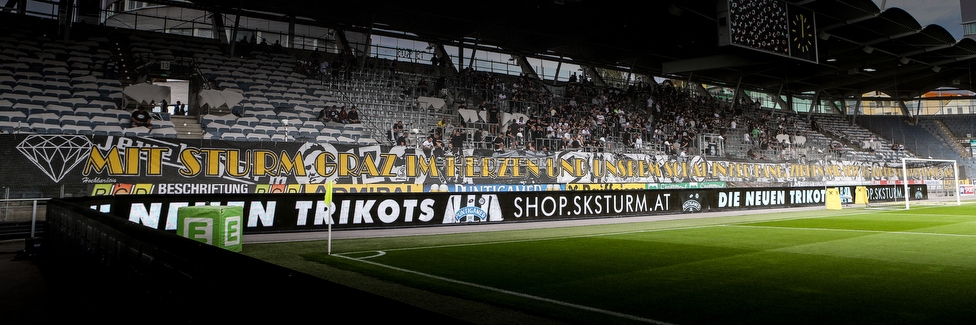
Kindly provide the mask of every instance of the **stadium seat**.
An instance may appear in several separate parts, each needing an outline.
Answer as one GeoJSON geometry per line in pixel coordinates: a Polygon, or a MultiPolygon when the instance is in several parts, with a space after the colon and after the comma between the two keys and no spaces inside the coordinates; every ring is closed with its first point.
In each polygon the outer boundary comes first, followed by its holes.
{"type": "Polygon", "coordinates": [[[241,124],[253,127],[259,124],[259,119],[256,118],[252,116],[248,117],[249,116],[245,116],[237,119],[235,124],[241,124]]]}
{"type": "Polygon", "coordinates": [[[366,137],[362,138],[359,138],[356,143],[360,145],[375,145],[380,144],[375,139],[369,138],[364,138],[366,137]]]}
{"type": "Polygon", "coordinates": [[[101,100],[93,100],[89,102],[90,107],[91,106],[99,107],[103,110],[107,110],[114,109],[118,108],[116,104],[112,102],[101,100]]]}
{"type": "Polygon", "coordinates": [[[357,141],[362,137],[363,131],[359,130],[344,130],[341,134],[341,136],[347,137],[352,139],[355,141],[357,141]]]}
{"type": "Polygon", "coordinates": [[[336,138],[332,136],[328,135],[320,135],[316,137],[316,141],[318,142],[329,143],[336,143],[336,138]]]}
{"type": "MultiPolygon", "coordinates": [[[[90,117],[90,125],[94,127],[101,125],[117,126],[121,126],[122,124],[119,119],[109,116],[99,115],[90,117]]],[[[126,120],[126,125],[128,122],[126,120]]]]}
{"type": "Polygon", "coordinates": [[[291,142],[295,141],[295,139],[289,136],[280,134],[275,134],[271,136],[271,141],[278,142],[291,142]]]}
{"type": "Polygon", "coordinates": [[[101,113],[103,116],[107,116],[116,118],[122,120],[129,120],[131,117],[131,113],[128,111],[112,108],[114,109],[108,109],[101,113]]]}
{"type": "Polygon", "coordinates": [[[346,144],[351,145],[356,144],[357,141],[355,139],[345,136],[341,135],[337,137],[336,138],[336,142],[342,144],[346,144]]]}
{"type": "Polygon", "coordinates": [[[229,132],[229,133],[233,134],[237,134],[246,135],[251,133],[255,131],[254,130],[251,126],[244,124],[236,124],[232,126],[231,125],[229,132]]]}
{"type": "Polygon", "coordinates": [[[178,133],[175,128],[169,127],[171,128],[153,128],[149,134],[151,137],[164,138],[178,138],[178,133]]]}
{"type": "Polygon", "coordinates": [[[34,104],[22,103],[16,103],[11,107],[15,110],[20,111],[24,113],[29,116],[33,114],[44,113],[46,109],[42,106],[34,104]]]}
{"type": "Polygon", "coordinates": [[[279,128],[278,126],[276,133],[278,134],[282,134],[287,135],[291,137],[296,138],[300,136],[300,133],[297,128],[290,126],[280,126],[279,128]]]}
{"type": "Polygon", "coordinates": [[[59,98],[52,96],[47,95],[43,94],[36,95],[31,97],[31,103],[36,105],[47,106],[52,104],[56,104],[60,102],[59,98]]]}
{"type": "Polygon", "coordinates": [[[27,116],[24,112],[20,111],[12,111],[4,110],[0,112],[0,121],[9,122],[20,122],[27,123],[27,116]]]}
{"type": "Polygon", "coordinates": [[[214,134],[219,135],[226,132],[230,132],[231,127],[225,124],[217,122],[212,122],[207,124],[205,128],[206,132],[214,134]]]}
{"type": "Polygon", "coordinates": [[[75,115],[82,115],[87,116],[90,118],[97,116],[103,116],[104,110],[99,107],[91,106],[87,106],[83,107],[75,107],[75,115]]]}
{"type": "Polygon", "coordinates": [[[258,125],[253,127],[253,132],[262,134],[269,135],[269,136],[274,134],[277,132],[277,128],[273,126],[267,125],[265,125],[261,124],[263,125],[258,125]]]}
{"type": "Polygon", "coordinates": [[[479,121],[478,111],[471,109],[459,109],[458,111],[462,118],[464,122],[469,123],[475,123],[479,121]]]}
{"type": "Polygon", "coordinates": [[[260,118],[256,124],[255,126],[259,125],[272,127],[276,127],[283,126],[282,122],[278,119],[274,117],[270,117],[268,118],[260,118]]]}
{"type": "Polygon", "coordinates": [[[150,132],[149,128],[142,126],[136,126],[138,127],[125,128],[122,134],[128,137],[148,137],[150,132]]]}
{"type": "Polygon", "coordinates": [[[32,98],[28,95],[22,94],[16,94],[11,92],[7,93],[0,94],[0,99],[2,99],[10,102],[14,105],[19,104],[30,104],[32,98]]]}
{"type": "Polygon", "coordinates": [[[82,115],[65,115],[60,117],[60,121],[62,126],[67,125],[91,126],[91,121],[89,117],[82,115]]]}
{"type": "Polygon", "coordinates": [[[304,127],[304,126],[298,129],[299,133],[299,136],[303,138],[312,138],[316,137],[319,133],[319,130],[313,127],[304,127]]]}
{"type": "Polygon", "coordinates": [[[342,131],[339,129],[331,128],[327,127],[320,130],[320,134],[326,135],[334,137],[338,136],[342,134],[342,131]]]}
{"type": "Polygon", "coordinates": [[[45,112],[54,114],[60,117],[68,115],[74,115],[74,110],[70,107],[59,104],[50,104],[45,106],[45,112]]]}
{"type": "Polygon", "coordinates": [[[35,123],[30,123],[30,127],[35,133],[42,134],[57,134],[61,133],[61,126],[57,124],[51,124],[40,122],[35,123]]]}
{"type": "Polygon", "coordinates": [[[44,112],[46,113],[42,113],[32,114],[27,117],[27,123],[31,124],[38,123],[51,124],[55,124],[60,125],[60,117],[53,113],[44,112]]]}
{"type": "Polygon", "coordinates": [[[249,141],[271,141],[271,136],[267,134],[257,132],[253,132],[251,133],[246,135],[246,139],[249,141]]]}
{"type": "Polygon", "coordinates": [[[30,86],[24,79],[18,79],[17,83],[12,86],[11,93],[21,95],[25,95],[29,97],[42,94],[42,89],[35,87],[30,86]]]}
{"type": "Polygon", "coordinates": [[[122,136],[124,131],[119,125],[96,125],[92,127],[92,131],[94,135],[113,136],[122,136]]]}
{"type": "Polygon", "coordinates": [[[234,132],[226,132],[221,135],[221,139],[228,141],[247,141],[246,135],[242,133],[234,132]]]}
{"type": "Polygon", "coordinates": [[[93,134],[91,127],[86,125],[62,125],[62,134],[81,135],[89,135],[93,134]]]}
{"type": "Polygon", "coordinates": [[[80,97],[69,97],[71,98],[66,98],[61,100],[60,103],[62,105],[66,105],[71,107],[76,110],[81,107],[85,107],[87,106],[89,102],[87,99],[80,97]]]}

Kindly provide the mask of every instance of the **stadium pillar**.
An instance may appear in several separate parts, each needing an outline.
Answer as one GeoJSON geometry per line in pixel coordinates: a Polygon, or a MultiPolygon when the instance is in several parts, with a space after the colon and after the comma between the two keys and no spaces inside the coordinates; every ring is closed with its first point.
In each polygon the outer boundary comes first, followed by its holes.
{"type": "Polygon", "coordinates": [[[736,84],[735,89],[732,100],[733,105],[734,105],[739,102],[738,101],[740,94],[745,95],[743,90],[741,90],[742,78],[741,74],[736,84]]]}
{"type": "Polygon", "coordinates": [[[18,14],[25,14],[26,0],[8,0],[4,6],[6,10],[12,11],[12,9],[16,8],[18,14]]]}
{"type": "Polygon", "coordinates": [[[581,66],[585,72],[585,75],[588,76],[590,81],[599,87],[605,87],[607,84],[600,74],[599,74],[597,70],[590,66],[581,66]]]}
{"type": "Polygon", "coordinates": [[[820,97],[822,90],[817,90],[815,93],[811,103],[811,105],[808,111],[807,116],[807,120],[811,119],[813,113],[815,109],[819,110],[820,106],[820,97]]]}
{"type": "Polygon", "coordinates": [[[241,15],[242,7],[239,7],[235,16],[235,22],[232,30],[232,34],[230,42],[230,52],[229,54],[232,58],[235,54],[235,46],[237,42],[237,36],[239,28],[239,24],[241,15]]]}
{"type": "Polygon", "coordinates": [[[861,108],[862,103],[863,101],[863,97],[859,95],[858,95],[853,112],[852,112],[849,125],[853,126],[856,122],[856,118],[861,108]]]}
{"type": "Polygon", "coordinates": [[[557,65],[556,70],[554,74],[553,81],[558,81],[558,76],[561,70],[562,62],[562,60],[561,60],[557,62],[557,65]]]}
{"type": "Polygon", "coordinates": [[[711,97],[709,92],[704,87],[701,83],[696,82],[691,84],[697,95],[702,96],[706,98],[710,98],[711,97]]]}
{"type": "Polygon", "coordinates": [[[793,95],[788,93],[786,97],[786,106],[784,107],[786,111],[792,112],[795,113],[795,110],[793,104],[793,95]]]}
{"type": "Polygon", "coordinates": [[[898,100],[898,105],[900,109],[903,116],[911,116],[913,115],[907,107],[907,106],[904,101],[905,100],[898,100]]]}
{"type": "MultiPolygon", "coordinates": [[[[289,39],[288,43],[289,48],[295,48],[296,43],[295,42],[295,22],[296,18],[295,15],[289,15],[288,18],[289,18],[288,25],[288,39],[289,39]]],[[[326,53],[328,51],[327,47],[326,49],[326,53]]]]}
{"type": "Polygon", "coordinates": [[[74,1],[68,0],[60,0],[58,3],[59,8],[58,15],[59,27],[59,31],[61,35],[65,41],[69,40],[72,20],[72,14],[74,10],[74,1]]]}
{"type": "Polygon", "coordinates": [[[457,69],[459,72],[464,70],[463,60],[463,49],[462,45],[457,47],[458,53],[457,52],[458,62],[457,69]]]}
{"type": "Polygon", "coordinates": [[[223,17],[222,13],[215,11],[211,11],[212,23],[212,31],[216,39],[222,44],[226,44],[230,43],[225,33],[224,34],[225,27],[223,23],[223,17]]]}
{"type": "MultiPolygon", "coordinates": [[[[782,93],[784,85],[782,84],[781,83],[779,90],[776,95],[773,98],[774,103],[778,106],[779,106],[781,110],[785,110],[786,108],[786,104],[783,100],[782,97],[782,93]]],[[[775,106],[774,106],[774,112],[775,110],[775,106]]]]}
{"type": "Polygon", "coordinates": [[[343,30],[337,29],[335,30],[336,44],[339,53],[343,55],[350,55],[354,52],[350,49],[348,41],[343,30]]]}

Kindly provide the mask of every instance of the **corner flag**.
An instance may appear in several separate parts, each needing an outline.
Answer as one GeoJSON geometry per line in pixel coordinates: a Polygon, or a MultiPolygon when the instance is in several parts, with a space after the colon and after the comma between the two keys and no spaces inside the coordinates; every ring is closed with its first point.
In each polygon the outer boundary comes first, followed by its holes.
{"type": "Polygon", "coordinates": [[[327,254],[331,255],[331,237],[332,223],[333,225],[331,214],[332,216],[331,205],[332,203],[333,189],[335,181],[330,179],[326,184],[326,190],[324,196],[324,203],[326,211],[328,211],[327,218],[328,231],[327,248],[327,254]]]}
{"type": "Polygon", "coordinates": [[[326,187],[324,197],[324,203],[327,209],[331,207],[333,192],[333,186],[335,182],[333,181],[328,181],[326,185],[326,187]]]}

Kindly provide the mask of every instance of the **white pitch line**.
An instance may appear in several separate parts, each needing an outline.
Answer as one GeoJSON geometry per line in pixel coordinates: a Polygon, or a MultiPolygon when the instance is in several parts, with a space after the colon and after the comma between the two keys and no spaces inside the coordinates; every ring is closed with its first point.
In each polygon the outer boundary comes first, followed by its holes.
{"type": "Polygon", "coordinates": [[[438,280],[472,287],[496,292],[535,300],[597,313],[618,317],[651,324],[664,325],[674,325],[676,324],[641,317],[602,309],[551,299],[498,288],[467,282],[443,277],[421,272],[410,270],[356,258],[347,257],[337,253],[336,256],[389,269],[412,274],[438,280]]]}
{"type": "Polygon", "coordinates": [[[777,229],[786,230],[800,230],[823,231],[850,232],[868,233],[889,234],[914,235],[936,236],[970,238],[976,238],[976,235],[958,234],[935,233],[915,232],[893,231],[870,230],[858,229],[844,229],[822,228],[792,227],[760,226],[750,225],[725,224],[727,225],[716,225],[719,226],[729,227],[750,228],[777,229]]]}
{"type": "MultiPolygon", "coordinates": [[[[726,224],[714,224],[710,225],[704,225],[660,228],[640,230],[600,233],[563,236],[548,237],[540,238],[532,238],[513,240],[490,241],[470,243],[424,246],[397,248],[387,249],[383,251],[403,251],[427,249],[462,247],[501,244],[529,242],[556,240],[579,238],[583,238],[609,236],[630,234],[656,232],[674,230],[683,230],[707,228],[712,227],[723,226],[726,224]]],[[[372,249],[365,251],[360,251],[341,253],[348,255],[369,252],[374,252],[372,249]]]]}
{"type": "MultiPolygon", "coordinates": [[[[595,237],[639,233],[679,230],[697,229],[715,227],[771,228],[776,229],[795,229],[868,232],[875,233],[898,233],[924,235],[951,235],[949,234],[915,233],[907,232],[893,232],[862,230],[815,228],[794,228],[763,226],[752,226],[733,223],[729,224],[718,224],[650,229],[619,232],[527,239],[460,244],[427,246],[390,249],[379,251],[367,251],[353,252],[332,255],[343,258],[373,265],[389,269],[453,283],[516,296],[599,313],[647,323],[662,325],[674,325],[670,323],[612,311],[555,300],[487,286],[433,275],[365,260],[385,255],[387,251],[399,251],[438,248],[463,247],[468,246],[498,244],[577,238],[595,237]],[[348,257],[343,254],[360,254],[366,252],[377,252],[373,255],[359,258],[348,257]]],[[[829,216],[813,216],[786,218],[779,218],[760,221],[764,222],[836,217],[828,215],[829,216]]],[[[846,215],[870,214],[862,211],[846,215]]],[[[961,237],[976,237],[972,235],[957,235],[961,237]]],[[[744,221],[741,223],[753,223],[758,221],[744,221]]]]}
{"type": "MultiPolygon", "coordinates": [[[[397,248],[387,249],[383,251],[402,251],[426,249],[478,246],[482,245],[503,244],[540,241],[557,240],[579,238],[584,238],[608,236],[655,232],[675,230],[685,230],[727,226],[738,224],[736,223],[727,223],[725,224],[714,224],[690,226],[683,226],[649,229],[626,231],[586,234],[566,236],[561,236],[512,240],[491,241],[470,243],[439,245],[424,246],[397,248]]],[[[743,221],[740,223],[768,222],[835,217],[834,216],[815,216],[795,217],[777,218],[765,220],[757,220],[743,221]]],[[[368,251],[348,252],[342,254],[354,254],[368,252],[373,252],[373,249],[368,251]]],[[[870,212],[859,212],[846,215],[868,214],[870,212]]]]}

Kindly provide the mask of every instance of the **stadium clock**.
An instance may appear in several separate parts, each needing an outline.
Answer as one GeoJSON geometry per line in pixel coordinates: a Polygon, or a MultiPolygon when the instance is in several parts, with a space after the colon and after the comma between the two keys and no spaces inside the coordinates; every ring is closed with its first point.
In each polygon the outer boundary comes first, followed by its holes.
{"type": "Polygon", "coordinates": [[[788,22],[789,46],[789,55],[795,58],[817,62],[818,58],[817,43],[818,43],[815,19],[815,13],[811,10],[797,6],[791,5],[788,11],[788,22]]]}
{"type": "Polygon", "coordinates": [[[810,19],[802,13],[793,16],[791,24],[791,32],[793,36],[792,41],[796,51],[803,53],[809,52],[813,47],[814,40],[813,39],[813,28],[810,19]]]}

